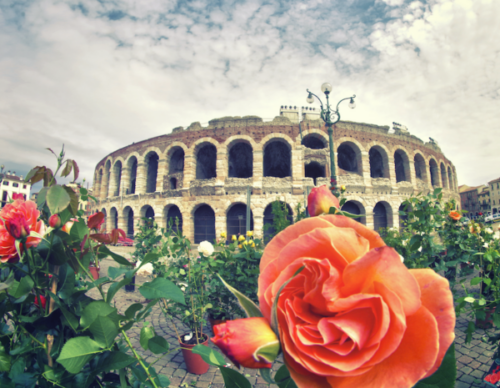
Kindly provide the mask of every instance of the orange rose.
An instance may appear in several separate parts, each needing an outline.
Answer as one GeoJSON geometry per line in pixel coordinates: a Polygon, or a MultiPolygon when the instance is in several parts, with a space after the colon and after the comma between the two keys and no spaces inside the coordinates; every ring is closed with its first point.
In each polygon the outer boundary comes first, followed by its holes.
{"type": "Polygon", "coordinates": [[[275,359],[266,359],[264,356],[257,354],[258,350],[265,346],[276,346],[276,356],[279,349],[279,343],[276,335],[265,318],[259,317],[253,317],[228,321],[213,327],[214,335],[211,341],[223,351],[238,367],[241,366],[249,368],[271,368],[271,362],[275,359]]]}
{"type": "Polygon", "coordinates": [[[455,221],[459,221],[461,218],[462,217],[461,214],[456,211],[452,211],[449,213],[449,217],[453,219],[455,221]]]}
{"type": "MultiPolygon", "coordinates": [[[[15,262],[19,260],[18,254],[16,250],[15,243],[16,238],[24,238],[32,231],[43,234],[44,226],[43,222],[37,220],[40,214],[34,201],[25,201],[22,196],[17,196],[13,202],[4,206],[0,212],[0,260],[3,262],[15,262]]],[[[32,237],[28,237],[24,245],[29,248],[38,245],[40,238],[32,237]]]]}
{"type": "Polygon", "coordinates": [[[317,188],[315,187],[313,188],[308,196],[308,212],[311,217],[320,215],[325,213],[327,214],[331,207],[339,208],[340,204],[338,198],[332,194],[332,192],[324,185],[317,188]]]}
{"type": "Polygon", "coordinates": [[[386,246],[378,234],[350,218],[334,215],[327,215],[303,220],[289,227],[275,237],[267,246],[261,260],[258,293],[261,312],[270,321],[272,304],[280,287],[301,267],[305,267],[283,290],[280,295],[277,310],[281,345],[286,365],[299,388],[412,387],[420,380],[431,375],[438,369],[446,352],[454,339],[455,315],[452,296],[447,280],[429,269],[407,270],[396,251],[386,246]]]}

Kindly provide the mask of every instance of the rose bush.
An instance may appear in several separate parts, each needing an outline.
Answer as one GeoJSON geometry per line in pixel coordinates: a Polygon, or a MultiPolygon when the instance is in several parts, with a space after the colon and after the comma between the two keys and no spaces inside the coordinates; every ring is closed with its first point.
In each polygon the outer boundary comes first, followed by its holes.
{"type": "Polygon", "coordinates": [[[294,278],[282,289],[277,307],[280,339],[286,365],[298,387],[316,388],[331,387],[411,387],[437,370],[454,339],[455,315],[452,296],[447,280],[429,269],[408,270],[401,262],[399,255],[385,244],[378,234],[352,219],[342,216],[327,215],[303,220],[284,230],[268,244],[261,260],[258,293],[261,311],[266,319],[271,322],[272,305],[281,286],[289,279],[294,278]],[[297,276],[293,277],[300,267],[305,267],[297,276]]]}
{"type": "Polygon", "coordinates": [[[43,235],[44,226],[43,222],[38,220],[40,213],[37,209],[37,205],[32,201],[25,201],[22,196],[16,196],[14,201],[4,206],[0,212],[0,260],[3,262],[17,262],[19,259],[14,240],[27,237],[25,245],[28,248],[36,246],[40,242],[40,238],[26,236],[32,231],[43,235]]]}
{"type": "Polygon", "coordinates": [[[451,211],[449,214],[449,217],[456,221],[459,221],[462,217],[462,216],[459,212],[455,211],[451,211]]]}
{"type": "Polygon", "coordinates": [[[310,216],[317,216],[323,214],[327,214],[332,206],[333,207],[340,208],[340,203],[338,198],[324,185],[322,186],[313,188],[308,196],[308,211],[310,216]]]}

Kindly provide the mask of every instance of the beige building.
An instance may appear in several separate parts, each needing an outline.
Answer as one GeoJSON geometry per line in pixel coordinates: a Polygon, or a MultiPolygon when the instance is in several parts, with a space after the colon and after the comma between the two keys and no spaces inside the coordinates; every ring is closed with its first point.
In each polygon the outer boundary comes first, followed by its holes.
{"type": "Polygon", "coordinates": [[[478,188],[478,201],[480,206],[480,210],[484,215],[488,215],[491,211],[490,189],[491,188],[487,185],[483,185],[478,188]]]}
{"type": "Polygon", "coordinates": [[[492,214],[495,214],[499,212],[500,208],[500,178],[498,178],[488,182],[489,190],[489,194],[491,202],[491,210],[492,214]]]}

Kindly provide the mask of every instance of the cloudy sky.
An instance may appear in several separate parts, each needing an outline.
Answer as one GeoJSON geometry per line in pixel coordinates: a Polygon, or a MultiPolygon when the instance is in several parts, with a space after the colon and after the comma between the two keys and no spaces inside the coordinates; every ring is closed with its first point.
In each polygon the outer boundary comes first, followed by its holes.
{"type": "Polygon", "coordinates": [[[333,86],[332,98],[336,100],[355,93],[358,97],[355,111],[344,107],[342,119],[390,126],[393,120],[407,126],[411,133],[426,141],[429,136],[438,141],[444,153],[456,165],[460,184],[478,185],[500,176],[500,1],[496,0],[312,0],[186,1],[162,0],[1,0],[0,8],[0,163],[23,175],[34,165],[52,165],[54,161],[45,146],[58,150],[64,142],[68,157],[78,161],[84,178],[91,181],[95,164],[109,152],[137,141],[167,133],[177,126],[186,126],[195,121],[206,123],[215,117],[256,115],[268,120],[278,115],[280,105],[305,105],[306,88],[319,92],[321,83],[328,80],[333,86]]]}

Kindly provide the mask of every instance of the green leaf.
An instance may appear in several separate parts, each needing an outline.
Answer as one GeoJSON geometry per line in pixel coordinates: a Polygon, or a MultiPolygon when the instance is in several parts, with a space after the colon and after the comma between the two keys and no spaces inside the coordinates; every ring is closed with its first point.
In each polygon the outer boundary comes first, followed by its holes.
{"type": "Polygon", "coordinates": [[[62,186],[69,196],[70,198],[69,208],[72,214],[75,215],[77,214],[79,204],[79,200],[77,196],[73,190],[69,187],[65,186],[62,186]]]}
{"type": "Polygon", "coordinates": [[[124,286],[130,283],[131,283],[132,279],[128,278],[123,278],[120,282],[116,282],[114,283],[109,287],[106,299],[107,302],[110,303],[118,290],[119,290],[124,286]]]}
{"type": "Polygon", "coordinates": [[[224,367],[219,367],[225,384],[225,388],[252,388],[250,382],[241,374],[235,370],[224,367]]]}
{"type": "Polygon", "coordinates": [[[475,299],[476,298],[470,297],[465,297],[464,300],[465,301],[469,303],[474,303],[475,299]]]}
{"type": "Polygon", "coordinates": [[[281,388],[297,388],[296,384],[291,377],[288,369],[286,365],[282,365],[274,377],[277,385],[281,388]]]}
{"type": "Polygon", "coordinates": [[[129,271],[129,268],[110,267],[108,269],[108,275],[111,279],[115,279],[119,276],[124,274],[129,271]]]}
{"type": "Polygon", "coordinates": [[[0,372],[7,372],[10,370],[11,364],[11,356],[7,354],[4,347],[0,344],[0,372]]]}
{"type": "Polygon", "coordinates": [[[263,345],[257,349],[256,350],[253,355],[254,359],[258,359],[262,361],[271,363],[275,360],[278,355],[280,348],[280,344],[278,340],[274,342],[263,345]]]}
{"type": "Polygon", "coordinates": [[[13,297],[17,299],[25,295],[31,291],[34,285],[33,281],[30,277],[26,276],[25,276],[19,282],[15,280],[13,281],[8,290],[9,294],[13,297]]]}
{"type": "Polygon", "coordinates": [[[93,335],[96,342],[103,347],[110,348],[114,342],[115,338],[118,334],[117,326],[109,317],[103,316],[97,316],[89,328],[90,331],[93,335]]]}
{"type": "Polygon", "coordinates": [[[135,358],[130,356],[123,352],[119,351],[114,351],[109,353],[109,354],[100,365],[99,368],[100,371],[108,372],[112,370],[119,370],[126,367],[131,364],[137,360],[135,358]]]}
{"type": "Polygon", "coordinates": [[[86,224],[85,224],[82,219],[81,221],[75,222],[71,228],[70,233],[71,238],[74,240],[79,241],[79,242],[83,240],[86,235],[88,234],[89,230],[86,224]]]}
{"type": "Polygon", "coordinates": [[[165,353],[168,352],[169,348],[169,344],[168,343],[163,337],[157,335],[148,340],[148,347],[151,352],[155,354],[165,353]]]}
{"type": "Polygon", "coordinates": [[[270,371],[271,373],[271,369],[267,368],[260,368],[259,371],[262,378],[269,384],[276,384],[276,383],[271,376],[270,371]]]}
{"type": "Polygon", "coordinates": [[[70,203],[71,199],[69,195],[63,187],[59,185],[55,185],[50,187],[47,193],[46,197],[46,201],[49,208],[52,214],[56,214],[62,211],[67,208],[70,203]]]}
{"type": "Polygon", "coordinates": [[[99,353],[101,349],[97,342],[88,337],[77,337],[69,340],[65,343],[57,360],[56,361],[64,366],[67,371],[74,374],[79,373],[84,366],[93,358],[95,354],[99,353]]]}
{"type": "Polygon", "coordinates": [[[229,291],[237,298],[240,305],[245,312],[248,317],[263,317],[263,316],[258,306],[249,298],[239,291],[234,288],[224,281],[224,280],[219,274],[218,276],[219,278],[229,291]]]}
{"type": "Polygon", "coordinates": [[[80,321],[80,325],[84,328],[88,328],[95,320],[99,316],[109,316],[117,312],[116,308],[111,307],[110,305],[103,301],[94,301],[87,305],[83,311],[80,321]]]}
{"type": "Polygon", "coordinates": [[[481,277],[476,277],[470,280],[470,282],[471,286],[474,286],[480,283],[482,279],[481,277]]]}
{"type": "Polygon", "coordinates": [[[414,388],[426,388],[426,386],[434,386],[438,388],[452,388],[455,386],[456,374],[455,348],[454,343],[448,349],[438,370],[434,374],[427,378],[420,381],[414,388]]]}
{"type": "Polygon", "coordinates": [[[150,253],[152,252],[148,253],[147,253],[144,258],[141,262],[141,265],[143,265],[150,262],[155,261],[160,257],[160,255],[155,253],[150,253]]]}
{"type": "Polygon", "coordinates": [[[49,189],[48,187],[43,187],[39,192],[36,199],[37,206],[40,210],[45,205],[46,201],[46,196],[49,189]]]}
{"type": "Polygon", "coordinates": [[[468,322],[468,326],[466,330],[466,343],[470,343],[472,338],[472,336],[475,330],[475,326],[474,322],[470,321],[468,322]]]}
{"type": "Polygon", "coordinates": [[[185,301],[183,292],[172,282],[164,278],[157,277],[151,282],[145,282],[139,289],[140,293],[147,299],[151,299],[164,298],[185,305],[185,301]]]}
{"type": "Polygon", "coordinates": [[[68,324],[75,332],[76,334],[79,325],[78,323],[78,319],[71,313],[66,309],[62,303],[58,303],[60,309],[65,319],[68,324]]]}
{"type": "Polygon", "coordinates": [[[130,305],[125,312],[125,316],[130,319],[133,319],[135,316],[136,312],[142,309],[143,307],[144,306],[140,303],[135,303],[131,305],[130,305]]]}
{"type": "Polygon", "coordinates": [[[149,349],[148,345],[151,338],[155,337],[155,332],[153,327],[151,326],[145,326],[141,329],[140,336],[140,343],[144,350],[148,350],[149,349]]]}
{"type": "Polygon", "coordinates": [[[131,267],[135,265],[134,264],[130,262],[122,256],[114,253],[105,246],[104,245],[99,248],[99,253],[104,253],[110,256],[114,260],[118,263],[124,265],[131,267]]]}
{"type": "Polygon", "coordinates": [[[192,352],[195,354],[199,354],[205,362],[211,365],[221,367],[227,364],[222,354],[215,350],[210,348],[207,346],[199,344],[193,347],[192,352]]]}

